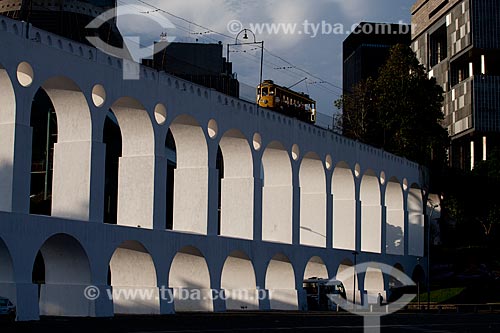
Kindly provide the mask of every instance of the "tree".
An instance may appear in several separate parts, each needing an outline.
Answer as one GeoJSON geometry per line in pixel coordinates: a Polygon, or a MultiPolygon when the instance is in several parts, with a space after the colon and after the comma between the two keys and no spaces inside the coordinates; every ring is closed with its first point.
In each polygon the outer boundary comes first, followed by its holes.
{"type": "Polygon", "coordinates": [[[429,165],[432,159],[444,164],[446,157],[446,149],[449,143],[447,131],[440,124],[444,117],[442,111],[443,91],[434,78],[429,79],[424,67],[420,65],[414,53],[407,45],[397,45],[391,48],[387,63],[380,69],[378,78],[374,81],[368,80],[354,87],[351,93],[343,95],[336,103],[336,107],[343,109],[343,119],[344,135],[381,148],[397,155],[402,156],[422,164],[429,165]]]}
{"type": "Polygon", "coordinates": [[[335,105],[338,109],[343,110],[342,116],[338,118],[336,127],[342,128],[343,134],[351,138],[364,142],[368,137],[374,118],[374,103],[373,96],[374,84],[373,80],[370,78],[355,86],[350,94],[343,95],[339,100],[335,101],[335,105]]]}

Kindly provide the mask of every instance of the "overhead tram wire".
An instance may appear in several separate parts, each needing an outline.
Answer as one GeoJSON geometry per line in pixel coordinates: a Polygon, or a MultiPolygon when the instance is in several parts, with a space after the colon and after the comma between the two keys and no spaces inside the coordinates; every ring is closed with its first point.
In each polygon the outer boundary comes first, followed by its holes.
{"type": "MultiPolygon", "coordinates": [[[[322,83],[318,83],[317,87],[323,90],[336,96],[341,96],[344,92],[343,88],[316,75],[305,69],[296,66],[289,61],[280,56],[273,53],[266,48],[263,50],[270,55],[282,61],[290,67],[292,67],[298,71],[307,74],[307,75],[320,81],[322,83]],[[341,92],[336,92],[324,86],[326,85],[330,86],[340,91],[341,92]]],[[[195,26],[204,30],[203,34],[199,34],[200,37],[209,39],[217,42],[219,41],[211,37],[208,33],[212,33],[215,35],[221,36],[227,39],[231,40],[235,37],[224,33],[219,32],[174,14],[168,11],[154,5],[146,1],[142,0],[132,0],[148,6],[156,10],[153,12],[160,12],[164,13],[189,24],[195,26]]],[[[189,34],[193,34],[192,32],[178,24],[173,24],[177,27],[189,34]]],[[[285,71],[289,71],[295,75],[302,76],[297,73],[293,72],[289,69],[285,71]]],[[[280,67],[279,65],[274,67],[280,67]]]]}

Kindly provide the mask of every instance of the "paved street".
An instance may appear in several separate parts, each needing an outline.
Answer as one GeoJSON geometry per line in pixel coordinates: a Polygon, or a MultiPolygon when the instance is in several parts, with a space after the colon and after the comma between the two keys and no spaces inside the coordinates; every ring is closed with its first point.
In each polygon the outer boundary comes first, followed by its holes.
{"type": "MultiPolygon", "coordinates": [[[[224,314],[179,314],[174,316],[154,317],[120,317],[112,319],[77,319],[43,318],[40,322],[22,323],[2,323],[2,332],[89,332],[93,331],[104,332],[153,332],[157,333],[166,332],[279,332],[363,332],[363,318],[345,314],[319,313],[246,313],[236,314],[226,313],[224,314]]],[[[500,314],[398,314],[382,318],[381,325],[381,332],[500,332],[500,314]]]]}

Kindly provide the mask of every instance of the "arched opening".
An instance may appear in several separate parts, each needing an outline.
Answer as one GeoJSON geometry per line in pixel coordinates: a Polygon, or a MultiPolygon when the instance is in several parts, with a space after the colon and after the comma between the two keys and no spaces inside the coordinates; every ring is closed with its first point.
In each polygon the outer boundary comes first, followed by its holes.
{"type": "Polygon", "coordinates": [[[217,159],[222,162],[218,169],[221,170],[219,179],[220,185],[220,235],[230,237],[249,239],[253,239],[253,225],[254,191],[253,162],[251,150],[247,140],[243,134],[237,130],[230,130],[224,134],[219,145],[220,157],[217,159]]]}
{"type": "Polygon", "coordinates": [[[408,247],[409,255],[423,257],[424,253],[425,236],[424,238],[425,231],[424,205],[423,203],[422,192],[417,184],[413,184],[409,190],[408,197],[408,221],[409,219],[408,228],[408,247]]]}
{"type": "Polygon", "coordinates": [[[15,305],[17,300],[16,293],[16,288],[13,264],[11,254],[4,241],[0,237],[0,295],[9,298],[15,305]]]}
{"type": "Polygon", "coordinates": [[[16,101],[12,83],[6,69],[0,64],[0,103],[1,107],[0,118],[0,211],[12,212],[13,188],[13,161],[14,139],[13,132],[15,128],[16,101]]]}
{"type": "Polygon", "coordinates": [[[78,86],[70,79],[63,77],[55,77],[46,81],[38,91],[33,99],[30,122],[33,129],[31,187],[30,197],[31,201],[30,208],[31,213],[36,214],[48,215],[86,221],[90,215],[90,205],[91,147],[91,125],[90,112],[86,98],[78,86]],[[80,176],[74,178],[75,173],[80,176]]]}
{"type": "Polygon", "coordinates": [[[357,275],[358,272],[355,272],[354,263],[348,259],[344,259],[339,266],[337,272],[336,279],[342,282],[345,288],[346,294],[346,299],[353,303],[361,304],[361,296],[359,290],[359,285],[357,275]]]}
{"type": "Polygon", "coordinates": [[[328,305],[328,297],[323,293],[319,293],[319,285],[314,283],[306,283],[306,280],[323,279],[329,279],[328,271],[326,266],[323,261],[320,257],[315,256],[310,259],[305,268],[303,279],[304,281],[303,288],[307,295],[307,307],[308,311],[316,311],[322,309],[328,305]]]}
{"type": "Polygon", "coordinates": [[[362,220],[361,229],[361,250],[365,252],[381,253],[381,235],[382,231],[381,214],[381,202],[380,187],[378,178],[372,170],[368,170],[362,178],[360,196],[362,207],[361,216],[362,220]]]}
{"type": "Polygon", "coordinates": [[[194,118],[186,115],[182,115],[177,117],[170,126],[175,150],[175,169],[173,169],[173,208],[173,230],[180,231],[191,232],[201,234],[207,234],[208,202],[208,151],[206,139],[203,130],[194,118]]]}
{"type": "Polygon", "coordinates": [[[58,128],[56,112],[52,103],[48,95],[43,89],[39,89],[35,95],[31,106],[30,125],[33,129],[32,136],[31,170],[30,201],[30,214],[42,215],[46,215],[50,216],[52,211],[52,190],[54,163],[54,146],[58,138],[58,128]]]}
{"type": "Polygon", "coordinates": [[[89,260],[86,252],[78,240],[66,234],[58,234],[49,238],[41,247],[33,264],[32,283],[39,284],[39,303],[40,315],[55,316],[76,316],[80,317],[95,316],[95,311],[93,301],[86,299],[84,291],[91,283],[91,276],[89,260]]]}
{"type": "Polygon", "coordinates": [[[108,115],[105,125],[106,136],[105,140],[110,144],[106,159],[108,163],[107,172],[107,180],[105,192],[105,211],[110,223],[115,222],[111,215],[114,209],[114,195],[118,196],[116,207],[117,212],[116,223],[120,225],[153,229],[155,164],[154,135],[151,120],[146,110],[140,102],[130,97],[122,97],[115,102],[111,108],[112,115],[108,115]],[[118,185],[117,195],[114,187],[116,180],[116,161],[118,157],[118,185]],[[117,138],[118,131],[117,125],[121,133],[121,158],[119,152],[120,144],[117,138]],[[110,133],[113,137],[109,137],[110,133]]]}
{"type": "Polygon", "coordinates": [[[386,253],[396,255],[404,255],[404,236],[405,232],[404,228],[404,217],[403,194],[403,190],[399,181],[395,178],[391,178],[387,184],[385,196],[386,212],[386,253]]]}
{"type": "Polygon", "coordinates": [[[277,142],[273,142],[267,146],[262,158],[263,177],[262,235],[264,241],[287,243],[292,244],[292,208],[293,196],[292,171],[289,154],[281,143],[277,142]]]}
{"type": "Polygon", "coordinates": [[[208,312],[213,311],[213,304],[210,281],[210,274],[208,266],[204,256],[197,248],[189,246],[182,249],[178,252],[174,258],[170,269],[169,278],[169,287],[173,289],[174,293],[174,306],[176,311],[201,311],[208,312]]]}
{"type": "Polygon", "coordinates": [[[294,269],[288,257],[282,254],[276,254],[271,260],[267,268],[266,277],[266,289],[269,290],[270,306],[273,310],[298,310],[298,301],[294,269]]]}
{"type": "Polygon", "coordinates": [[[385,301],[387,299],[386,294],[384,286],[384,279],[382,270],[378,267],[372,266],[368,266],[366,270],[364,284],[365,292],[366,290],[368,304],[378,304],[378,299],[380,293],[385,301]]]}
{"type": "Polygon", "coordinates": [[[310,259],[306,266],[304,274],[304,279],[317,278],[326,279],[330,278],[328,272],[328,270],[324,262],[320,257],[316,256],[310,259]]]}
{"type": "Polygon", "coordinates": [[[309,153],[304,156],[302,161],[299,174],[300,182],[300,244],[319,247],[326,247],[326,178],[322,160],[316,153],[309,153]]]}
{"type": "Polygon", "coordinates": [[[354,177],[349,165],[344,162],[339,162],[336,167],[333,174],[332,181],[333,209],[333,247],[338,249],[355,250],[356,246],[356,209],[355,188],[354,177]]]}
{"type": "Polygon", "coordinates": [[[174,193],[175,175],[175,171],[177,167],[177,157],[175,140],[172,134],[171,130],[168,130],[167,136],[165,142],[165,154],[167,161],[167,180],[166,187],[167,191],[166,198],[166,230],[173,230],[174,214],[174,193]]]}
{"type": "Polygon", "coordinates": [[[105,169],[105,183],[104,196],[105,200],[104,205],[104,223],[111,224],[117,224],[118,199],[119,162],[122,155],[122,136],[118,122],[115,116],[111,110],[109,110],[105,119],[103,135],[103,142],[106,146],[105,169]]]}
{"type": "Polygon", "coordinates": [[[113,291],[113,305],[115,314],[160,314],[160,304],[159,300],[160,294],[157,283],[157,275],[155,265],[151,256],[147,249],[141,243],[134,241],[126,241],[119,246],[114,252],[109,264],[110,281],[113,291]],[[123,297],[118,297],[118,295],[126,295],[131,294],[135,296],[131,298],[123,297]]]}
{"type": "Polygon", "coordinates": [[[226,310],[259,310],[259,301],[254,268],[251,260],[243,251],[235,251],[230,254],[226,260],[222,271],[221,284],[221,288],[225,291],[226,299],[226,310]]]}

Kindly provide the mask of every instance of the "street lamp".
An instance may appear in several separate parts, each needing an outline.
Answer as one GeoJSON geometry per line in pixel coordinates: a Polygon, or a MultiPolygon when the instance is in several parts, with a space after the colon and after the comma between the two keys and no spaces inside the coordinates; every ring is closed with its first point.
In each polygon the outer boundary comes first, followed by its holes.
{"type": "Polygon", "coordinates": [[[353,306],[356,307],[356,273],[357,259],[357,255],[360,253],[356,251],[351,252],[354,256],[353,276],[353,297],[353,306]]]}
{"type": "Polygon", "coordinates": [[[234,44],[228,44],[227,47],[227,60],[229,63],[230,53],[230,47],[232,46],[245,45],[253,45],[257,44],[260,45],[261,49],[260,73],[260,84],[262,84],[263,74],[263,69],[264,47],[264,41],[257,42],[256,37],[256,36],[252,30],[248,29],[243,29],[236,35],[234,44]],[[246,42],[239,42],[239,38],[241,34],[244,34],[242,39],[248,41],[246,42]],[[251,33],[253,37],[253,42],[248,42],[249,38],[249,33],[251,33]]]}
{"type": "MultiPolygon", "coordinates": [[[[422,310],[421,309],[420,294],[420,281],[421,279],[418,275],[417,278],[417,293],[418,311],[422,310]]],[[[417,265],[420,266],[420,263],[421,257],[418,257],[417,260],[417,265]]]]}
{"type": "Polygon", "coordinates": [[[427,309],[430,310],[430,235],[432,218],[435,208],[439,207],[439,204],[434,204],[432,200],[428,199],[427,201],[431,206],[432,207],[428,216],[427,239],[427,309]]]}

